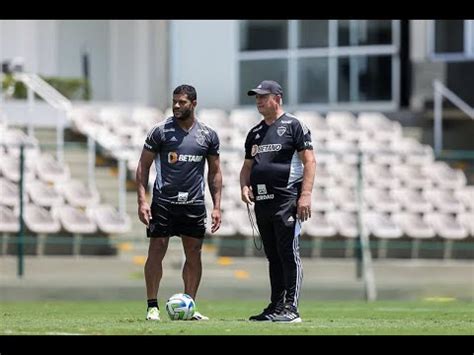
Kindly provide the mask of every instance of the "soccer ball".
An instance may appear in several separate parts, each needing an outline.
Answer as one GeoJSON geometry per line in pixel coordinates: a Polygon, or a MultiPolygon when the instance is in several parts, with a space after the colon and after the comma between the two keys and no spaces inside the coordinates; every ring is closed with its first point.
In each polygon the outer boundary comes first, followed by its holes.
{"type": "Polygon", "coordinates": [[[178,293],[180,294],[175,294],[170,297],[166,304],[166,310],[171,320],[187,320],[191,319],[194,314],[195,310],[195,303],[193,299],[188,294],[178,293]]]}

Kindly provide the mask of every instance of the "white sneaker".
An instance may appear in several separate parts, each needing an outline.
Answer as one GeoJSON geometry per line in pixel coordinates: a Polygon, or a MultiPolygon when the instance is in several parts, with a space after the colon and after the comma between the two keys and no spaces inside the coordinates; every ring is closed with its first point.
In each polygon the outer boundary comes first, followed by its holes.
{"type": "Polygon", "coordinates": [[[192,317],[191,316],[191,320],[204,321],[210,320],[209,319],[209,318],[196,311],[195,311],[192,317]]]}
{"type": "Polygon", "coordinates": [[[147,309],[147,313],[146,320],[149,320],[160,321],[159,310],[157,307],[150,307],[147,309]]]}

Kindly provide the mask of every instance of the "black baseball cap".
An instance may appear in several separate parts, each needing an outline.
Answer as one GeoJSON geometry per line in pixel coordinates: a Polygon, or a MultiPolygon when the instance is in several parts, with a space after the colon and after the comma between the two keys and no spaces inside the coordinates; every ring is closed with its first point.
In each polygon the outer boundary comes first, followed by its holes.
{"type": "Polygon", "coordinates": [[[268,94],[272,94],[279,95],[283,97],[283,91],[279,83],[275,81],[271,80],[264,80],[254,89],[253,89],[247,92],[248,96],[253,96],[257,94],[263,95],[268,94]]]}

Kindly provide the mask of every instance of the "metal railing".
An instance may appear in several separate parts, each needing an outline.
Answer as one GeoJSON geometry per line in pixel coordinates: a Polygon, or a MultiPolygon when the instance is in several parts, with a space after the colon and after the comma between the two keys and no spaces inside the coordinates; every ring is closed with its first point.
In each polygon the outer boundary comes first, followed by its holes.
{"type": "Polygon", "coordinates": [[[433,80],[434,96],[434,150],[437,157],[441,154],[443,142],[442,118],[442,110],[443,96],[447,99],[462,111],[467,114],[470,118],[474,120],[474,108],[470,106],[465,102],[438,80],[433,80]]]}
{"type": "MultiPolygon", "coordinates": [[[[19,72],[13,74],[15,80],[23,82],[27,88],[28,109],[31,114],[33,112],[35,103],[35,93],[46,101],[50,105],[57,110],[56,125],[57,159],[61,164],[64,162],[64,125],[65,127],[64,117],[68,118],[68,114],[72,106],[71,101],[64,96],[53,87],[36,74],[32,73],[19,72]]],[[[29,119],[28,126],[28,136],[34,136],[33,121],[29,119]]]]}

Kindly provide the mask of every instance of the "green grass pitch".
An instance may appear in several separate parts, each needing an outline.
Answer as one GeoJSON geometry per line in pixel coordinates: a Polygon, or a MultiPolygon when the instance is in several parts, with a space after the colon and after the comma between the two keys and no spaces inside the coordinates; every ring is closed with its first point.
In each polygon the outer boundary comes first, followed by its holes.
{"type": "Polygon", "coordinates": [[[4,302],[0,303],[0,335],[61,335],[73,334],[96,335],[272,335],[280,334],[291,335],[429,335],[447,334],[474,335],[474,303],[461,301],[441,302],[420,301],[416,302],[394,301],[381,301],[366,303],[361,301],[331,302],[301,300],[300,311],[303,322],[294,324],[264,323],[247,322],[249,316],[259,312],[266,305],[264,301],[246,301],[230,300],[214,301],[198,300],[198,308],[201,313],[210,317],[210,321],[170,321],[166,313],[164,303],[160,299],[161,322],[145,321],[146,301],[82,301],[4,302]]]}

